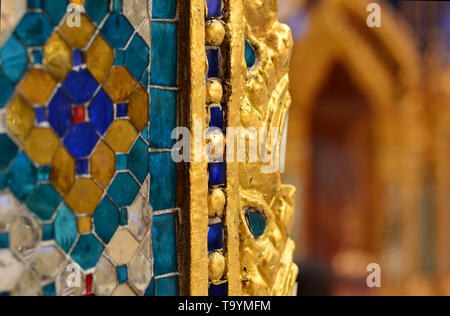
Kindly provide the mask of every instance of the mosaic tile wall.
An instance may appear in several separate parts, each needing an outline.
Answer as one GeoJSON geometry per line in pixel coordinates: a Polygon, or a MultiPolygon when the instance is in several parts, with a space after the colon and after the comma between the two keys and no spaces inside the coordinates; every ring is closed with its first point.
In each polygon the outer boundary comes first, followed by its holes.
{"type": "Polygon", "coordinates": [[[71,0],[2,0],[2,28],[0,43],[0,295],[177,295],[179,291],[176,240],[176,225],[179,211],[176,207],[176,168],[169,151],[173,144],[171,133],[177,122],[177,0],[71,0]],[[73,267],[80,266],[82,271],[78,279],[73,267]]]}

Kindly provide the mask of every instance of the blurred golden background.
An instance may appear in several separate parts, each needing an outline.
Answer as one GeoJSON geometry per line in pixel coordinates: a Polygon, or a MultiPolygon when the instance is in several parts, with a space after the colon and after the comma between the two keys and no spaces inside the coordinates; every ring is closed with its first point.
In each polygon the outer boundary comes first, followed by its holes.
{"type": "Polygon", "coordinates": [[[448,62],[450,43],[450,3],[434,1],[298,0],[280,0],[280,19],[291,26],[295,41],[291,64],[291,91],[293,102],[290,113],[287,161],[284,182],[295,185],[298,189],[294,237],[297,245],[296,260],[300,266],[299,295],[450,295],[450,66],[448,62]],[[367,266],[370,262],[381,265],[381,288],[370,289],[366,286],[367,266]],[[367,27],[367,5],[373,2],[381,4],[381,28],[367,27]]]}

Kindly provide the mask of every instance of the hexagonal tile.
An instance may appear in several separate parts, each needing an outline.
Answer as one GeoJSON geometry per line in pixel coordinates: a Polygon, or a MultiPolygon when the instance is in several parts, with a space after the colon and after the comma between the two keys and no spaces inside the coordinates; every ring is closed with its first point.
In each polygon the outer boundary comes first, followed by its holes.
{"type": "Polygon", "coordinates": [[[142,240],[145,234],[149,229],[151,225],[151,208],[147,200],[140,194],[138,194],[135,199],[132,205],[128,207],[128,228],[132,234],[136,237],[137,240],[142,240]]]}
{"type": "Polygon", "coordinates": [[[96,267],[94,275],[94,293],[98,296],[109,296],[112,294],[118,283],[116,269],[114,265],[104,256],[102,256],[99,261],[96,267]]]}
{"type": "Polygon", "coordinates": [[[37,186],[28,199],[26,203],[27,207],[40,219],[43,221],[47,221],[51,219],[55,213],[62,199],[58,192],[55,190],[51,184],[45,184],[37,186]]]}
{"type": "Polygon", "coordinates": [[[86,12],[93,21],[98,25],[100,24],[100,23],[104,18],[108,12],[109,6],[109,0],[85,0],[85,5],[86,12]]]}
{"type": "Polygon", "coordinates": [[[44,47],[44,65],[46,68],[53,76],[58,82],[62,82],[66,77],[72,67],[72,50],[58,33],[53,33],[52,35],[44,47]]]}
{"type": "Polygon", "coordinates": [[[128,206],[132,204],[139,190],[139,186],[136,182],[128,172],[118,173],[115,177],[108,190],[108,194],[117,205],[122,208],[128,206]]]}
{"type": "Polygon", "coordinates": [[[122,14],[112,13],[107,19],[102,28],[100,32],[112,48],[124,48],[127,43],[133,32],[133,28],[129,22],[122,14]]]}
{"type": "Polygon", "coordinates": [[[41,229],[39,225],[35,219],[31,216],[27,215],[22,215],[15,220],[11,225],[9,234],[10,244],[10,248],[11,248],[21,253],[24,257],[28,258],[34,251],[39,244],[41,239],[41,229]]]}
{"type": "Polygon", "coordinates": [[[54,239],[65,252],[68,253],[73,244],[76,239],[78,234],[77,225],[77,218],[69,208],[67,205],[63,204],[58,213],[55,220],[54,225],[54,239]]]}
{"type": "Polygon", "coordinates": [[[128,264],[134,256],[135,252],[139,245],[135,238],[125,228],[117,230],[109,244],[106,249],[106,253],[111,257],[118,266],[120,266],[128,264]]]}
{"type": "Polygon", "coordinates": [[[115,120],[112,124],[107,133],[105,137],[106,141],[116,153],[127,153],[135,141],[138,135],[138,133],[131,123],[127,120],[115,120]]]}
{"type": "Polygon", "coordinates": [[[53,26],[44,14],[40,13],[32,12],[27,12],[24,16],[17,27],[15,32],[27,46],[43,46],[52,32],[53,26]]]}
{"type": "Polygon", "coordinates": [[[19,297],[28,296],[38,296],[42,295],[42,288],[38,281],[35,278],[29,271],[24,271],[18,282],[16,283],[15,287],[11,290],[10,295],[13,296],[21,296],[19,297]]]}
{"type": "Polygon", "coordinates": [[[49,121],[50,125],[59,136],[62,137],[70,126],[71,125],[72,107],[70,101],[69,101],[61,88],[60,87],[49,103],[48,109],[49,121]]]}
{"type": "Polygon", "coordinates": [[[56,153],[54,158],[52,164],[50,172],[50,181],[57,190],[64,196],[68,193],[75,179],[75,160],[70,154],[64,147],[60,147],[56,153]]]}
{"type": "Polygon", "coordinates": [[[148,148],[146,143],[140,138],[138,138],[129,153],[128,158],[128,167],[133,174],[138,180],[141,184],[144,181],[148,174],[148,159],[147,154],[148,148]]]}
{"type": "MultiPolygon", "coordinates": [[[[12,83],[16,83],[20,80],[27,69],[28,63],[28,57],[26,49],[14,35],[11,35],[0,50],[0,57],[2,61],[2,69],[4,74],[12,83]]],[[[2,30],[2,36],[3,34],[3,29],[2,30]]]]}
{"type": "Polygon", "coordinates": [[[0,134],[0,148],[2,149],[2,153],[0,156],[0,170],[3,170],[8,167],[8,166],[17,153],[18,149],[14,142],[12,142],[6,134],[0,134]]]}
{"type": "Polygon", "coordinates": [[[106,196],[99,205],[96,210],[93,217],[94,218],[95,230],[98,236],[102,239],[105,244],[108,244],[117,228],[119,225],[119,211],[109,199],[106,196]]]}
{"type": "Polygon", "coordinates": [[[53,157],[60,145],[60,140],[51,128],[35,128],[30,134],[24,145],[24,149],[28,156],[36,162],[43,165],[49,165],[51,162],[53,157]]]}
{"type": "Polygon", "coordinates": [[[128,279],[130,284],[137,290],[138,294],[143,295],[149,284],[153,276],[152,264],[143,254],[140,250],[138,250],[128,266],[128,279]]]}
{"type": "Polygon", "coordinates": [[[34,189],[36,181],[36,174],[37,170],[27,156],[22,152],[17,155],[12,164],[7,175],[7,180],[9,188],[20,201],[24,202],[34,189]]]}
{"type": "Polygon", "coordinates": [[[11,251],[7,250],[0,250],[0,275],[2,276],[0,279],[0,292],[7,292],[11,290],[15,286],[19,280],[24,270],[23,264],[16,258],[14,256],[11,251]]]}
{"type": "Polygon", "coordinates": [[[95,267],[104,249],[100,242],[91,234],[87,235],[80,236],[80,237],[71,255],[72,258],[85,270],[91,269],[91,268],[95,267]]]}
{"type": "Polygon", "coordinates": [[[74,104],[79,105],[89,101],[98,87],[98,83],[95,79],[87,69],[80,69],[78,70],[72,70],[67,77],[63,83],[62,88],[65,93],[74,104]]]}
{"type": "Polygon", "coordinates": [[[81,158],[88,157],[91,153],[97,143],[99,139],[98,135],[89,123],[83,123],[81,124],[77,124],[72,126],[66,136],[65,136],[63,141],[64,145],[72,155],[73,157],[77,158],[81,158]]]}
{"type": "Polygon", "coordinates": [[[34,68],[28,71],[24,78],[21,82],[18,87],[19,90],[26,99],[32,103],[38,105],[46,105],[52,94],[56,86],[56,83],[51,76],[46,70],[34,68]]]}
{"type": "Polygon", "coordinates": [[[10,193],[6,191],[0,191],[0,233],[8,231],[11,224],[23,213],[24,209],[23,204],[17,201],[17,199],[10,193]]]}
{"type": "Polygon", "coordinates": [[[78,264],[77,264],[71,260],[69,260],[58,275],[55,282],[57,296],[80,296],[84,294],[85,288],[85,275],[81,269],[78,264]]]}
{"type": "Polygon", "coordinates": [[[55,245],[51,244],[41,245],[36,252],[30,265],[32,270],[34,271],[41,282],[47,282],[55,279],[61,268],[62,268],[65,261],[65,256],[55,245]]]}
{"type": "Polygon", "coordinates": [[[20,94],[15,94],[12,98],[10,103],[7,109],[7,125],[10,132],[21,141],[26,140],[34,126],[35,117],[35,113],[33,109],[27,102],[20,94]]]}
{"type": "Polygon", "coordinates": [[[101,199],[103,192],[93,180],[89,178],[78,178],[75,182],[70,191],[65,197],[65,201],[67,204],[75,213],[88,215],[93,214],[94,211],[101,199]]]}
{"type": "Polygon", "coordinates": [[[86,61],[87,67],[90,72],[93,76],[99,83],[103,82],[112,69],[114,62],[114,52],[109,46],[101,35],[98,35],[90,46],[86,54],[86,61]]]}
{"type": "Polygon", "coordinates": [[[114,113],[113,104],[111,100],[104,91],[102,88],[99,92],[95,97],[89,107],[89,113],[90,121],[100,134],[104,135],[108,128],[111,124],[114,118],[114,113]]]}

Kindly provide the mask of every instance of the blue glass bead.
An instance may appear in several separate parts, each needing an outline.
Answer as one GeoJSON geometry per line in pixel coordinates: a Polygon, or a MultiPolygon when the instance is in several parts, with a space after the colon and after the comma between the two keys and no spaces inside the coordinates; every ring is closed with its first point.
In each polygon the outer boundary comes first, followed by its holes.
{"type": "Polygon", "coordinates": [[[128,281],[128,275],[127,266],[125,265],[123,266],[117,267],[117,271],[118,283],[121,284],[122,284],[128,281]]]}
{"type": "Polygon", "coordinates": [[[138,192],[140,187],[128,172],[120,173],[116,175],[108,190],[109,195],[116,204],[120,207],[126,207],[132,204],[138,192]]]}
{"type": "Polygon", "coordinates": [[[31,12],[27,12],[24,16],[20,22],[16,29],[16,33],[19,38],[28,46],[43,46],[51,34],[53,30],[53,26],[43,13],[31,12]]]}
{"type": "Polygon", "coordinates": [[[171,152],[164,152],[160,153],[149,153],[150,175],[151,179],[150,186],[150,203],[154,211],[169,209],[176,207],[176,165],[171,156],[171,152]]]}
{"type": "Polygon", "coordinates": [[[32,163],[25,154],[22,152],[17,155],[9,170],[7,177],[7,182],[10,189],[14,194],[20,201],[24,202],[34,189],[36,181],[36,169],[32,163]]]}
{"type": "Polygon", "coordinates": [[[256,61],[256,55],[253,47],[246,41],[245,44],[245,58],[247,66],[247,68],[251,68],[255,65],[256,61]]]}
{"type": "Polygon", "coordinates": [[[226,164],[224,163],[211,163],[208,165],[209,173],[209,185],[210,187],[218,185],[224,185],[226,181],[225,177],[226,175],[226,164]]]}
{"type": "Polygon", "coordinates": [[[51,184],[44,184],[37,187],[33,192],[28,199],[26,203],[27,207],[40,219],[44,221],[50,220],[53,216],[62,199],[58,192],[55,190],[51,184]]]}
{"type": "Polygon", "coordinates": [[[117,110],[116,115],[118,118],[123,117],[127,117],[128,115],[128,104],[126,103],[122,103],[124,104],[117,104],[117,110]]]}
{"type": "Polygon", "coordinates": [[[68,150],[75,158],[79,158],[88,157],[94,148],[97,143],[99,138],[95,131],[89,123],[80,123],[82,124],[73,125],[70,129],[68,133],[65,137],[63,142],[65,146],[68,150]]]}
{"type": "Polygon", "coordinates": [[[53,239],[54,237],[54,228],[52,224],[47,224],[49,225],[43,225],[42,230],[42,237],[43,241],[48,241],[53,239]]]}
{"type": "Polygon", "coordinates": [[[133,38],[128,47],[126,53],[126,62],[125,64],[130,72],[138,81],[141,80],[142,76],[144,72],[148,67],[149,61],[149,48],[145,41],[137,33],[133,38]]]}
{"type": "Polygon", "coordinates": [[[71,255],[74,260],[85,270],[87,270],[95,267],[100,257],[103,252],[104,248],[100,242],[91,234],[86,235],[81,235],[71,255]]]}
{"type": "Polygon", "coordinates": [[[219,77],[219,50],[217,49],[209,49],[207,50],[208,70],[208,78],[215,78],[219,77]]]}
{"type": "Polygon", "coordinates": [[[150,93],[151,99],[149,116],[150,114],[150,133],[149,142],[151,148],[172,148],[176,141],[171,138],[172,131],[177,125],[177,95],[176,91],[156,89],[151,89],[150,93]]]}
{"type": "Polygon", "coordinates": [[[10,139],[6,134],[0,134],[0,146],[1,150],[0,161],[0,171],[5,169],[6,168],[7,168],[11,161],[16,155],[18,151],[18,147],[10,139]]]}
{"type": "Polygon", "coordinates": [[[68,4],[68,0],[42,0],[43,4],[42,3],[42,7],[47,14],[50,18],[54,25],[57,25],[64,15],[66,11],[68,4]]]}
{"type": "Polygon", "coordinates": [[[83,54],[80,50],[76,49],[74,50],[73,59],[73,66],[80,66],[84,64],[83,54]]]}
{"type": "Polygon", "coordinates": [[[179,294],[179,280],[178,276],[171,276],[173,277],[169,277],[158,279],[155,282],[155,291],[156,296],[178,296],[179,294]]]}
{"type": "Polygon", "coordinates": [[[78,235],[77,218],[67,205],[63,204],[58,213],[54,222],[54,238],[61,248],[67,253],[72,246],[78,235]]]}
{"type": "Polygon", "coordinates": [[[11,35],[2,47],[0,52],[1,66],[4,75],[13,83],[17,83],[22,77],[26,70],[28,66],[28,55],[26,49],[14,35],[11,35]]]}
{"type": "Polygon", "coordinates": [[[0,234],[0,249],[5,249],[9,248],[9,237],[8,233],[2,233],[4,234],[0,234]]]}
{"type": "Polygon", "coordinates": [[[223,227],[222,223],[216,223],[218,224],[213,224],[209,226],[208,237],[208,251],[210,251],[219,250],[223,248],[223,227]]]}
{"type": "Polygon", "coordinates": [[[144,141],[140,137],[133,146],[128,156],[128,166],[130,170],[138,180],[142,184],[148,174],[148,156],[147,154],[148,148],[144,141]]]}
{"type": "Polygon", "coordinates": [[[48,108],[49,121],[50,125],[59,136],[62,137],[70,126],[71,125],[72,107],[70,102],[65,95],[62,89],[58,89],[58,90],[50,102],[48,108]]]}
{"type": "Polygon", "coordinates": [[[44,107],[38,107],[34,109],[35,111],[35,116],[37,124],[40,124],[46,121],[46,108],[44,107]]]}
{"type": "Polygon", "coordinates": [[[85,175],[89,174],[89,161],[86,159],[80,159],[76,160],[76,173],[80,175],[85,175]]]}
{"type": "Polygon", "coordinates": [[[219,285],[210,284],[209,291],[208,295],[211,297],[223,297],[228,296],[228,284],[227,282],[219,285]]]}
{"type": "Polygon", "coordinates": [[[80,105],[90,100],[97,88],[98,84],[87,69],[81,69],[77,71],[71,71],[63,83],[62,87],[66,95],[71,99],[74,104],[80,105]]]}
{"type": "Polygon", "coordinates": [[[153,227],[152,229],[154,265],[154,275],[157,276],[175,272],[177,271],[177,258],[176,235],[176,222],[175,213],[166,214],[155,216],[153,218],[153,227]]]}
{"type": "Polygon", "coordinates": [[[157,19],[174,19],[176,15],[177,5],[177,0],[153,0],[152,13],[152,18],[157,19]]]}
{"type": "Polygon", "coordinates": [[[108,18],[102,28],[100,32],[112,48],[124,48],[133,33],[133,28],[127,19],[121,14],[116,13],[112,13],[108,18]]]}
{"type": "Polygon", "coordinates": [[[249,211],[246,215],[248,225],[251,231],[255,238],[258,238],[264,234],[266,227],[266,220],[264,216],[263,216],[258,212],[253,211],[249,211]]]}
{"type": "Polygon", "coordinates": [[[14,89],[12,85],[9,81],[4,75],[0,73],[0,109],[4,107],[13,93],[14,89]]]}
{"type": "Polygon", "coordinates": [[[55,283],[51,283],[46,285],[42,287],[43,292],[43,296],[48,297],[52,297],[56,296],[56,288],[55,283]]]}
{"type": "Polygon", "coordinates": [[[84,6],[89,17],[98,25],[99,25],[106,15],[109,9],[109,0],[85,0],[85,4],[84,6]]]}
{"type": "Polygon", "coordinates": [[[177,23],[157,22],[153,21],[151,24],[152,43],[151,52],[152,63],[151,64],[151,73],[150,80],[152,85],[169,86],[176,86],[177,82],[177,23]]]}
{"type": "Polygon", "coordinates": [[[108,244],[114,234],[114,233],[119,225],[119,211],[110,200],[105,196],[95,211],[93,216],[94,222],[95,230],[98,236],[102,239],[105,244],[108,244]]]}
{"type": "Polygon", "coordinates": [[[222,14],[222,0],[207,0],[207,4],[208,12],[207,17],[210,18],[216,18],[221,16],[222,14]]]}
{"type": "Polygon", "coordinates": [[[111,124],[114,118],[114,109],[112,101],[104,91],[105,90],[101,89],[100,90],[93,100],[89,107],[89,111],[90,121],[100,134],[103,136],[111,124]]]}
{"type": "Polygon", "coordinates": [[[224,112],[222,107],[220,106],[212,106],[209,108],[210,116],[210,121],[209,126],[218,128],[222,130],[224,127],[224,112]]]}

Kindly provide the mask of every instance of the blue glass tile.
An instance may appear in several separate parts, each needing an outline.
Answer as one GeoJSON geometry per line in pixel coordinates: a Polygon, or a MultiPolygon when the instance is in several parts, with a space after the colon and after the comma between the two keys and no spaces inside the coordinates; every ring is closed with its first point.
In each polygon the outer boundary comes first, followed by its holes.
{"type": "Polygon", "coordinates": [[[35,50],[33,50],[32,53],[33,58],[33,62],[35,65],[39,65],[42,64],[43,58],[43,51],[39,49],[35,50]]]}
{"type": "Polygon", "coordinates": [[[32,163],[25,154],[22,152],[18,154],[9,170],[7,177],[7,182],[10,189],[14,194],[20,201],[24,202],[34,189],[36,180],[36,169],[32,163]]]}
{"type": "Polygon", "coordinates": [[[43,13],[28,12],[24,16],[20,22],[16,29],[16,33],[21,40],[28,46],[43,46],[51,34],[53,29],[53,26],[43,13]]]}
{"type": "Polygon", "coordinates": [[[112,13],[108,18],[102,28],[100,32],[110,45],[113,48],[124,48],[133,33],[133,28],[129,22],[126,17],[121,14],[116,13],[112,13]]]}
{"type": "Polygon", "coordinates": [[[122,10],[122,0],[113,0],[113,12],[121,12],[122,10]]]}
{"type": "Polygon", "coordinates": [[[119,225],[119,211],[109,199],[106,196],[101,202],[94,213],[93,217],[94,221],[95,230],[98,236],[102,239],[105,244],[108,244],[117,228],[119,225]]]}
{"type": "Polygon", "coordinates": [[[122,284],[128,281],[128,275],[127,266],[125,265],[123,266],[117,267],[117,273],[118,283],[121,284],[122,284]]]}
{"type": "Polygon", "coordinates": [[[147,154],[148,148],[144,141],[139,137],[135,144],[132,148],[128,156],[128,166],[130,170],[138,180],[141,184],[144,181],[148,174],[148,156],[147,154]]]}
{"type": "Polygon", "coordinates": [[[158,278],[155,282],[155,288],[156,296],[178,296],[179,294],[179,280],[178,276],[172,276],[174,277],[170,277],[159,279],[158,278]]]}
{"type": "Polygon", "coordinates": [[[9,237],[8,233],[2,233],[4,234],[0,234],[0,249],[4,249],[9,248],[9,237]]]}
{"type": "Polygon", "coordinates": [[[246,41],[245,44],[245,57],[246,63],[248,68],[252,68],[255,65],[256,61],[256,55],[253,47],[246,41]]]}
{"type": "Polygon", "coordinates": [[[103,89],[100,89],[99,93],[97,94],[89,107],[89,114],[91,122],[100,134],[104,135],[108,128],[111,124],[114,118],[114,111],[113,104],[111,100],[104,91],[103,89]]]}
{"type": "Polygon", "coordinates": [[[174,19],[176,15],[177,4],[177,0],[153,0],[152,13],[152,18],[159,19],[174,19]]]}
{"type": "Polygon", "coordinates": [[[109,195],[116,204],[120,207],[124,207],[128,206],[132,204],[138,192],[140,187],[128,172],[124,173],[120,173],[116,175],[108,190],[109,195]]]}
{"type": "Polygon", "coordinates": [[[209,126],[211,127],[215,127],[220,129],[223,130],[224,126],[224,112],[222,107],[220,106],[213,106],[209,108],[210,110],[210,121],[209,126]]]}
{"type": "Polygon", "coordinates": [[[48,107],[48,111],[49,121],[50,125],[61,138],[65,133],[71,124],[72,109],[71,104],[61,89],[58,90],[50,102],[48,107]]]}
{"type": "Polygon", "coordinates": [[[176,233],[175,213],[160,215],[153,217],[153,227],[152,229],[154,265],[154,275],[157,276],[175,272],[177,271],[177,256],[176,233]]]}
{"type": "Polygon", "coordinates": [[[88,15],[97,25],[101,22],[106,15],[109,9],[109,0],[85,0],[85,8],[88,15]]]}
{"type": "Polygon", "coordinates": [[[85,270],[91,269],[91,268],[95,267],[104,249],[104,248],[101,244],[91,233],[87,235],[81,235],[71,255],[74,260],[85,270]]]}
{"type": "Polygon", "coordinates": [[[131,74],[139,81],[141,78],[144,72],[148,67],[149,61],[149,50],[148,46],[144,40],[137,33],[130,43],[127,49],[126,54],[126,65],[131,74]]]}
{"type": "Polygon", "coordinates": [[[12,85],[9,81],[4,75],[0,73],[0,109],[4,107],[13,93],[14,89],[12,85]]]}
{"type": "Polygon", "coordinates": [[[152,281],[150,283],[143,296],[146,297],[155,296],[155,283],[153,278],[152,281]]]}
{"type": "Polygon", "coordinates": [[[120,211],[120,224],[121,226],[125,226],[128,225],[128,210],[125,208],[120,211]]]}
{"type": "Polygon", "coordinates": [[[40,182],[48,182],[50,179],[50,170],[51,170],[50,166],[42,166],[38,168],[37,173],[37,181],[40,182]]]}
{"type": "Polygon", "coordinates": [[[156,89],[151,89],[150,94],[150,109],[149,113],[150,117],[150,130],[149,143],[151,148],[172,148],[176,141],[171,138],[172,131],[177,125],[177,95],[176,91],[156,89]]]}
{"type": "Polygon", "coordinates": [[[7,168],[11,161],[16,155],[18,151],[18,147],[16,146],[14,142],[12,142],[6,134],[0,134],[0,146],[1,150],[0,161],[0,170],[5,170],[3,169],[7,168]]]}
{"type": "Polygon", "coordinates": [[[0,297],[9,297],[10,295],[10,293],[8,292],[0,292],[0,297]]]}
{"type": "Polygon", "coordinates": [[[43,296],[48,297],[52,297],[56,296],[56,290],[55,283],[51,283],[47,285],[46,285],[42,288],[43,292],[43,296]]]}
{"type": "Polygon", "coordinates": [[[44,107],[38,107],[34,109],[35,113],[36,122],[39,124],[40,124],[46,121],[46,108],[44,107]]]}
{"type": "Polygon", "coordinates": [[[94,148],[97,143],[99,138],[95,131],[89,123],[83,123],[72,126],[67,134],[64,139],[64,145],[75,158],[79,158],[88,157],[94,148]]]}
{"type": "Polygon", "coordinates": [[[210,187],[218,185],[225,185],[226,165],[225,163],[211,163],[208,165],[209,173],[209,185],[210,187]]]}
{"type": "Polygon", "coordinates": [[[54,238],[61,248],[67,253],[72,246],[77,237],[78,233],[77,218],[67,205],[63,204],[58,213],[55,220],[54,225],[54,238]]]}
{"type": "Polygon", "coordinates": [[[209,291],[209,296],[212,297],[223,297],[228,296],[228,284],[227,282],[219,285],[210,284],[209,291]]]}
{"type": "Polygon", "coordinates": [[[148,87],[149,79],[148,71],[145,71],[141,81],[142,86],[146,88],[148,87]]]}
{"type": "Polygon", "coordinates": [[[150,203],[154,211],[168,209],[176,207],[176,165],[171,156],[171,152],[165,152],[161,153],[149,153],[150,175],[151,179],[150,188],[150,203]]]}
{"type": "Polygon", "coordinates": [[[90,100],[97,88],[98,84],[87,69],[81,69],[78,71],[71,71],[63,83],[62,87],[66,95],[77,105],[81,105],[86,102],[90,100]]]}
{"type": "Polygon", "coordinates": [[[117,104],[117,109],[116,116],[119,117],[127,117],[128,115],[128,104],[126,103],[122,103],[124,104],[117,104]]]}
{"type": "Polygon", "coordinates": [[[1,66],[3,70],[4,75],[13,83],[17,83],[22,77],[26,70],[28,66],[28,57],[27,52],[25,48],[14,35],[11,35],[2,48],[0,52],[1,66]]]}
{"type": "Polygon", "coordinates": [[[85,175],[89,174],[89,161],[86,159],[80,159],[76,160],[76,173],[80,175],[85,175]]]}
{"type": "Polygon", "coordinates": [[[75,48],[73,55],[73,66],[80,66],[84,64],[84,61],[83,54],[80,50],[76,49],[75,48]]]}
{"type": "Polygon", "coordinates": [[[43,4],[42,7],[48,15],[53,23],[53,24],[57,25],[64,15],[66,11],[66,9],[68,5],[68,0],[42,0],[43,4]]]}
{"type": "Polygon", "coordinates": [[[222,0],[207,0],[207,4],[208,12],[207,17],[210,18],[220,17],[222,14],[222,0]]]}
{"type": "Polygon", "coordinates": [[[28,8],[33,9],[40,9],[42,4],[41,5],[41,0],[28,0],[27,2],[28,8]]]}
{"type": "Polygon", "coordinates": [[[128,155],[124,154],[121,154],[116,156],[116,170],[127,170],[128,168],[128,155]]]}
{"type": "Polygon", "coordinates": [[[250,229],[255,238],[258,238],[264,234],[266,227],[266,221],[265,217],[260,214],[260,213],[252,211],[250,211],[246,214],[247,220],[247,222],[250,229]]]}
{"type": "Polygon", "coordinates": [[[115,51],[115,59],[114,64],[117,66],[121,66],[125,65],[126,52],[125,50],[117,49],[115,51]]]}
{"type": "Polygon", "coordinates": [[[30,196],[27,201],[26,204],[30,210],[32,212],[39,218],[44,221],[50,220],[55,212],[60,203],[61,203],[62,199],[58,192],[55,190],[51,184],[44,184],[37,187],[30,196]]]}
{"type": "Polygon", "coordinates": [[[151,84],[165,86],[175,86],[177,82],[177,24],[173,23],[159,22],[152,22],[151,25],[152,42],[151,53],[152,62],[151,67],[151,84]]]}
{"type": "Polygon", "coordinates": [[[147,125],[142,132],[141,134],[144,139],[144,140],[148,141],[149,137],[148,136],[149,130],[147,125]]]}
{"type": "Polygon", "coordinates": [[[54,229],[53,224],[48,224],[50,225],[44,225],[42,228],[42,237],[43,241],[48,241],[53,239],[54,237],[54,229]]]}
{"type": "Polygon", "coordinates": [[[219,250],[223,248],[223,227],[222,223],[218,223],[209,226],[208,237],[208,251],[210,251],[219,250]]]}
{"type": "Polygon", "coordinates": [[[0,190],[4,190],[6,188],[7,184],[7,177],[5,173],[4,172],[0,172],[0,190]]]}
{"type": "Polygon", "coordinates": [[[209,49],[207,50],[208,70],[208,78],[220,77],[219,76],[219,50],[217,49],[209,49]]]}

